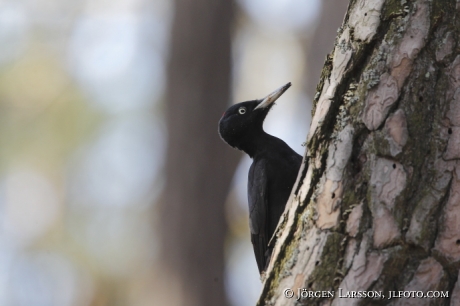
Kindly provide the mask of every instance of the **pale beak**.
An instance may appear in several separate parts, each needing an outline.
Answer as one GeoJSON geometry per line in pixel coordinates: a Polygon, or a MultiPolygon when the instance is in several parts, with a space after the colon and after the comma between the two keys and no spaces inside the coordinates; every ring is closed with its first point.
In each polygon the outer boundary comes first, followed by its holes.
{"type": "Polygon", "coordinates": [[[262,109],[267,107],[275,102],[291,85],[291,82],[290,82],[276,90],[264,98],[254,109],[254,110],[258,109],[262,109]]]}

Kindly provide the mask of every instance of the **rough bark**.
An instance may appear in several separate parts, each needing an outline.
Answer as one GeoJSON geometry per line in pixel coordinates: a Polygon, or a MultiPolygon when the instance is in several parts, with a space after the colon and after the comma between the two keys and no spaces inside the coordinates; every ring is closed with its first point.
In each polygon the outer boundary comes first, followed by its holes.
{"type": "Polygon", "coordinates": [[[196,1],[175,0],[175,15],[171,38],[170,57],[168,72],[168,86],[166,95],[168,138],[165,190],[160,204],[161,254],[161,264],[166,272],[168,279],[175,279],[177,283],[169,285],[176,290],[167,294],[171,297],[164,305],[173,305],[173,299],[180,305],[226,305],[226,297],[223,284],[224,266],[224,245],[227,228],[225,217],[224,202],[240,155],[222,142],[217,133],[217,123],[223,111],[227,108],[230,96],[231,83],[231,24],[233,12],[233,1],[200,0],[196,1]]]}
{"type": "Polygon", "coordinates": [[[325,63],[317,92],[311,129],[307,138],[306,156],[310,157],[308,171],[303,165],[285,212],[277,229],[275,249],[267,271],[263,290],[258,305],[294,305],[298,289],[334,291],[335,296],[300,299],[299,305],[458,305],[460,293],[458,278],[460,263],[460,49],[460,0],[352,0],[332,52],[325,63]],[[427,299],[387,299],[391,290],[449,291],[449,298],[427,299]],[[344,292],[363,290],[382,291],[386,299],[362,299],[339,298],[339,288],[344,292]],[[295,295],[292,299],[285,298],[285,288],[291,288],[295,295]]]}

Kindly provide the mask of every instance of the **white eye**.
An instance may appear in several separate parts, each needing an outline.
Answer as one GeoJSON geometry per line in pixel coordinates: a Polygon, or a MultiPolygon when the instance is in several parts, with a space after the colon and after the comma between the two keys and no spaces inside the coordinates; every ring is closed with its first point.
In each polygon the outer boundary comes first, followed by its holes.
{"type": "Polygon", "coordinates": [[[240,107],[238,110],[239,114],[245,114],[246,112],[246,108],[244,107],[240,107]]]}

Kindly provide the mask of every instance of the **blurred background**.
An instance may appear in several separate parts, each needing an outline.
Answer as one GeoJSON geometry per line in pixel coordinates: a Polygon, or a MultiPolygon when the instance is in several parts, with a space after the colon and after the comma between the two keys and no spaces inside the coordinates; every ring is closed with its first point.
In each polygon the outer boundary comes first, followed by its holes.
{"type": "Polygon", "coordinates": [[[294,84],[281,98],[264,123],[266,131],[283,139],[302,156],[311,116],[311,103],[326,54],[332,50],[337,29],[341,24],[349,1],[343,0],[195,0],[86,0],[1,0],[0,8],[0,306],[10,306],[201,305],[255,305],[261,286],[249,236],[246,187],[250,159],[222,142],[217,132],[218,119],[231,103],[261,98],[289,81],[294,84]]]}

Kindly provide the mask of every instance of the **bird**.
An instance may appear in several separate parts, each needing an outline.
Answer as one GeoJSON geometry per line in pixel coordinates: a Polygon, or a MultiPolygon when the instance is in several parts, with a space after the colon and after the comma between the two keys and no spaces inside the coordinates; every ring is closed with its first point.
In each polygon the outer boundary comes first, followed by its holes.
{"type": "Polygon", "coordinates": [[[272,247],[269,247],[269,242],[277,226],[297,177],[303,158],[291,148],[282,140],[265,132],[263,128],[264,120],[278,98],[291,86],[290,82],[261,99],[242,102],[229,107],[219,120],[218,131],[222,140],[235,149],[243,151],[253,159],[249,170],[247,191],[248,195],[249,217],[249,223],[251,239],[258,268],[260,275],[264,272],[271,257],[272,247]]]}

